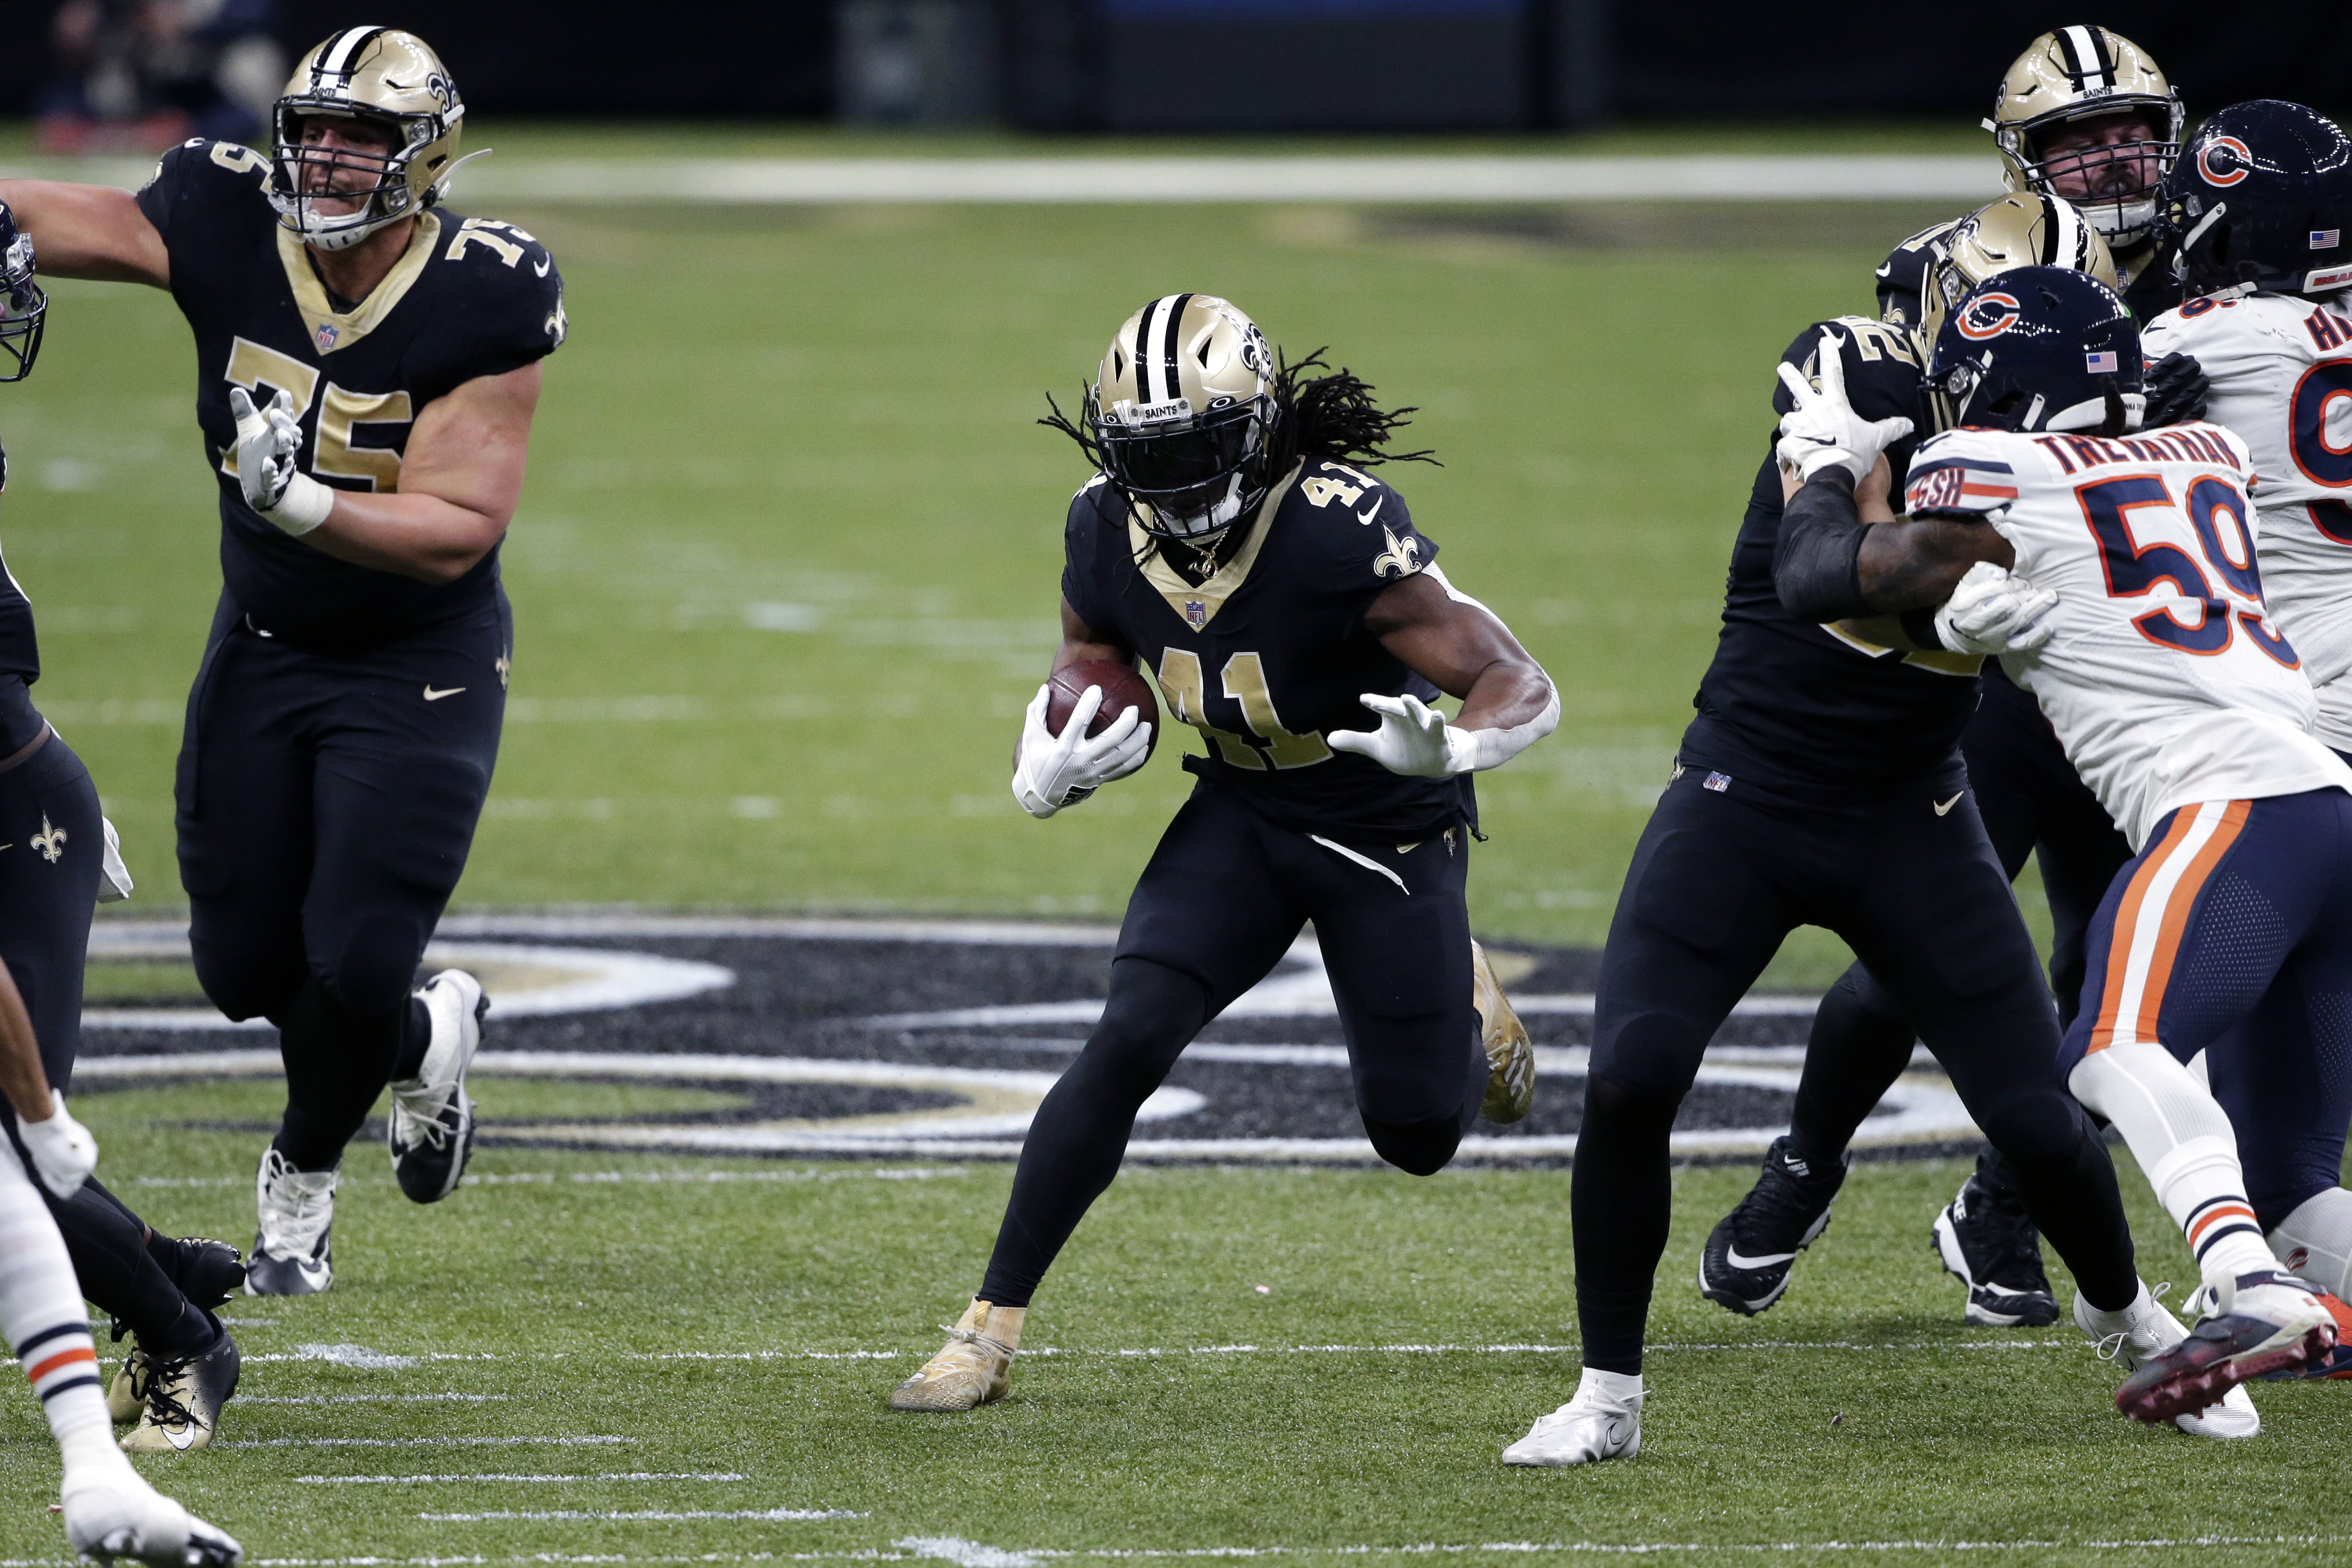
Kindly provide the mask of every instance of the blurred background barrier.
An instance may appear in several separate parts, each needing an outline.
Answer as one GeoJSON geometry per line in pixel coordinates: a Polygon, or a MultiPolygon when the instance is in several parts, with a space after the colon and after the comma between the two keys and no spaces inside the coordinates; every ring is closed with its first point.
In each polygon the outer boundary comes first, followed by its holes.
{"type": "MultiPolygon", "coordinates": [[[[2084,16],[2047,0],[1986,0],[1944,17],[1897,20],[1880,5],[1826,0],[1798,12],[1754,4],[1640,5],[1629,0],[718,0],[669,5],[520,0],[9,0],[11,47],[0,53],[0,114],[38,116],[45,145],[56,152],[151,150],[188,133],[250,135],[289,58],[335,27],[362,21],[401,25],[426,35],[457,71],[470,108],[504,116],[776,119],[940,127],[998,124],[1045,131],[1513,131],[1632,120],[1910,116],[1971,119],[1984,110],[2000,65],[2037,31],[2084,16]]],[[[2273,0],[2252,26],[2211,5],[2145,1],[2100,19],[2123,27],[2172,70],[2194,110],[2258,95],[2294,98],[2338,114],[2352,107],[2352,6],[2342,0],[2273,0]]]]}

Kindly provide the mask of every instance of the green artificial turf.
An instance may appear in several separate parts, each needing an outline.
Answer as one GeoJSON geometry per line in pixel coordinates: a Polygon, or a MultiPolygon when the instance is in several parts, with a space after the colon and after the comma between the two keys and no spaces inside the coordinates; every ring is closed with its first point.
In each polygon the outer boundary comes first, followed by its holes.
{"type": "MultiPolygon", "coordinates": [[[[401,1200],[375,1149],[356,1149],[338,1212],[335,1289],[318,1299],[236,1301],[227,1312],[250,1361],[220,1448],[142,1465],[153,1479],[240,1536],[258,1562],[642,1563],[890,1552],[909,1538],[1079,1552],[1287,1548],[1312,1562],[1369,1546],[1677,1545],[1668,1561],[1848,1560],[1826,1542],[2031,1542],[1967,1562],[2116,1562],[2096,1542],[2234,1540],[2213,1562],[2313,1563],[2352,1549],[2336,1511],[2344,1387],[2261,1385],[2265,1436],[2228,1446],[2130,1426],[2107,1402],[2117,1375],[2072,1331],[1971,1331],[1926,1243],[1927,1222],[1965,1172],[1956,1162],[1859,1166],[1786,1300],[1764,1318],[1738,1321],[1699,1299],[1689,1281],[1706,1229],[1747,1185],[1746,1167],[1686,1169],[1675,1177],[1677,1226],[1661,1271],[1642,1457],[1582,1471],[1507,1470],[1498,1452],[1574,1387],[1566,1173],[1129,1169],[1084,1224],[1033,1310],[1023,1360],[1007,1402],[962,1417],[898,1415],[884,1405],[975,1284],[1010,1176],[1006,1166],[801,1166],[488,1148],[475,1157],[478,1182],[430,1210],[401,1200]],[[423,1519],[424,1514],[745,1511],[848,1510],[850,1520],[423,1519]],[[618,1475],[742,1479],[325,1484],[303,1477],[618,1475]],[[415,1440],[625,1437],[598,1445],[415,1440]],[[353,1367],[354,1348],[414,1364],[353,1367]]],[[[198,1130],[191,1118],[247,1116],[257,1085],[84,1094],[79,1103],[129,1199],[164,1228],[246,1235],[254,1134],[198,1130]]],[[[46,1503],[56,1464],[30,1400],[0,1400],[0,1560],[61,1560],[46,1503]]],[[[2183,1248],[2126,1161],[2122,1171],[2150,1280],[2192,1278],[2183,1248]]],[[[515,1082],[478,1084],[490,1113],[543,1112],[515,1082]]]]}

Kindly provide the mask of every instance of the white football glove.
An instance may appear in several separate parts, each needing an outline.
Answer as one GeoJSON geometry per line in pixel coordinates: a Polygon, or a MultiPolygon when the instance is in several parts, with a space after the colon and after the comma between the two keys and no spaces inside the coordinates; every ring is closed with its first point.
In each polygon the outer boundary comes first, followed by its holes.
{"type": "Polygon", "coordinates": [[[2055,631],[2054,612],[2060,601],[2056,592],[2039,588],[1992,562],[1978,561],[1965,574],[1946,603],[1935,612],[1934,626],[1945,646],[1963,653],[1990,656],[2009,653],[2030,653],[2048,643],[2055,631]]]}
{"type": "Polygon", "coordinates": [[[1826,329],[1820,336],[1817,353],[1821,385],[1817,392],[1796,367],[1782,361],[1778,375],[1793,398],[1796,407],[1780,420],[1776,453],[1781,465],[1809,481],[1832,465],[1846,468],[1857,485],[1871,470],[1885,448],[1915,428],[1909,418],[1895,416],[1873,422],[1858,418],[1846,397],[1841,349],[1844,340],[1826,329]]]}
{"type": "Polygon", "coordinates": [[[1370,731],[1332,730],[1326,738],[1332,748],[1363,754],[1395,774],[1437,779],[1470,770],[1475,766],[1475,745],[1469,733],[1448,726],[1443,714],[1412,695],[1393,696],[1367,693],[1359,697],[1362,706],[1381,716],[1379,728],[1370,731]]]}
{"type": "Polygon", "coordinates": [[[1042,685],[1026,711],[1011,788],[1023,810],[1041,820],[1087,797],[1101,785],[1128,776],[1144,765],[1150,747],[1151,726],[1142,722],[1139,709],[1130,706],[1098,735],[1089,739],[1085,735],[1105,695],[1099,686],[1089,686],[1077,701],[1058,738],[1045,725],[1051,686],[1042,685]]]}
{"type": "Polygon", "coordinates": [[[134,890],[134,884],[121,852],[119,833],[111,821],[101,816],[102,836],[101,875],[96,903],[102,904],[128,899],[134,890]]]}
{"type": "Polygon", "coordinates": [[[231,388],[230,402],[236,427],[236,460],[241,489],[249,507],[264,518],[298,538],[325,522],[334,504],[334,491],[297,468],[302,433],[289,393],[281,388],[267,409],[257,410],[245,388],[231,388]]]}
{"type": "Polygon", "coordinates": [[[72,1197],[94,1169],[100,1152],[90,1134],[68,1113],[62,1092],[51,1090],[53,1112],[48,1118],[37,1122],[17,1120],[23,1141],[39,1180],[60,1200],[72,1197]]]}

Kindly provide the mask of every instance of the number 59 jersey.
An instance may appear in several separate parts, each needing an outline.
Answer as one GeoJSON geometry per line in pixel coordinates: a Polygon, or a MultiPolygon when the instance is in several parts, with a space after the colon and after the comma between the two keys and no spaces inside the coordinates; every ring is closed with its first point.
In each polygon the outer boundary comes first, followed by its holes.
{"type": "Polygon", "coordinates": [[[1362,694],[1411,695],[1433,704],[1441,694],[1363,629],[1364,612],[1384,590],[1408,577],[1432,570],[1436,546],[1415,529],[1401,496],[1358,468],[1308,457],[1272,488],[1228,560],[1203,583],[1194,584],[1166,563],[1129,517],[1121,496],[1098,476],[1074,497],[1066,519],[1063,599],[1096,634],[1134,649],[1162,692],[1166,720],[1198,728],[1208,755],[1185,757],[1185,768],[1237,794],[1265,817],[1292,831],[1373,842],[1419,841],[1475,817],[1469,775],[1435,779],[1395,775],[1367,757],[1329,747],[1328,731],[1376,728],[1377,717],[1360,704],[1362,694]]]}
{"type": "Polygon", "coordinates": [[[2333,786],[2352,790],[2352,770],[2309,733],[2316,705],[2294,648],[2267,618],[2247,486],[2246,444],[2221,426],[2195,423],[2131,437],[2037,435],[1976,429],[1955,430],[1921,444],[1905,482],[1910,515],[1989,521],[2015,547],[2017,574],[2058,595],[2054,636],[2034,653],[2003,655],[2006,673],[2037,698],[2075,768],[2137,850],[2167,812],[2197,801],[2275,797],[2333,786]]]}
{"type": "Polygon", "coordinates": [[[433,208],[416,218],[407,249],[363,301],[331,297],[304,246],[281,224],[267,195],[268,157],[236,144],[194,140],[167,152],[137,202],[167,246],[172,293],[196,339],[198,421],[219,488],[224,583],[234,603],[271,633],[330,652],[363,648],[482,613],[498,597],[498,550],[452,583],[434,584],[337,559],[259,518],[245,503],[236,472],[230,389],[243,386],[259,406],[284,391],[302,426],[299,467],[331,487],[365,492],[397,490],[410,430],[427,405],[469,380],[517,371],[554,350],[566,333],[561,281],[545,249],[511,225],[433,208]]]}
{"type": "Polygon", "coordinates": [[[2331,746],[2352,750],[2352,322],[2346,296],[2323,304],[2287,295],[2195,298],[2155,319],[2144,336],[2144,351],[2151,360],[2177,350],[2195,355],[2212,383],[2206,418],[2237,434],[2252,454],[2262,573],[2271,610],[2305,660],[2305,674],[2319,694],[2318,735],[2331,746]]]}

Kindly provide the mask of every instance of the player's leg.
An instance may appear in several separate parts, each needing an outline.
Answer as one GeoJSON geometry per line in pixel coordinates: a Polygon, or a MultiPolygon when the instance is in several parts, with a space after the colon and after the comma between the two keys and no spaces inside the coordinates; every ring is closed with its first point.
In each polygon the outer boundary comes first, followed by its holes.
{"type": "Polygon", "coordinates": [[[236,1562],[241,1550],[236,1542],[155,1492],[114,1444],[98,1359],[76,1275],[41,1197],[13,1150],[0,1148],[0,1329],[39,1397],[65,1465],[60,1498],[69,1541],[77,1551],[177,1568],[224,1568],[236,1562]]]}
{"type": "Polygon", "coordinates": [[[1275,874],[1266,842],[1281,833],[1228,791],[1202,785],[1171,820],[1130,898],[1113,962],[1105,1011],[1079,1054],[1042,1102],[1026,1134],[1005,1215],[980,1289],[943,1351],[892,1392],[894,1407],[919,1411],[961,1411],[1003,1396],[1032,1295],[1084,1214],[1116,1176],[1139,1111],[1203,1024],[1274,967],[1303,925],[1304,912],[1275,874]]]}
{"type": "Polygon", "coordinates": [[[1288,833],[1275,846],[1277,881],[1298,890],[1317,933],[1348,1042],[1357,1103],[1369,1138],[1385,1162],[1416,1176],[1443,1169],[1482,1108],[1491,1075],[1475,999],[1474,967],[1465,899],[1470,835],[1456,828],[1402,849],[1393,843],[1345,844],[1288,833]]]}
{"type": "Polygon", "coordinates": [[[2149,1358],[2125,1385],[2117,1403],[2139,1418],[2157,1421],[2206,1404],[2243,1379],[2324,1351],[2333,1322],[2313,1294],[2277,1268],[2249,1199],[2235,1133],[2219,1103],[2183,1062],[2245,1021],[2300,940],[2329,912],[2336,885],[2352,873],[2352,798],[2332,790],[2253,801],[2217,801],[2184,807],[2167,817],[2111,891],[2093,925],[2084,1006],[2068,1032],[2063,1065],[2074,1093],[2120,1132],[2161,1202],[2184,1229],[2217,1311],[2185,1342],[2149,1358]]]}
{"type": "Polygon", "coordinates": [[[1630,1456],[1638,1451],[1645,1319],[1669,1228],[1672,1122],[1717,1029],[1806,913],[1790,892],[1808,859],[1838,852],[1792,814],[1769,812],[1706,788],[1701,771],[1690,768],[1669,785],[1637,846],[1612,920],[1597,990],[1595,1030],[1570,1189],[1577,1305],[1584,1366],[1577,1394],[1505,1452],[1506,1463],[1559,1466],[1630,1456]]]}

